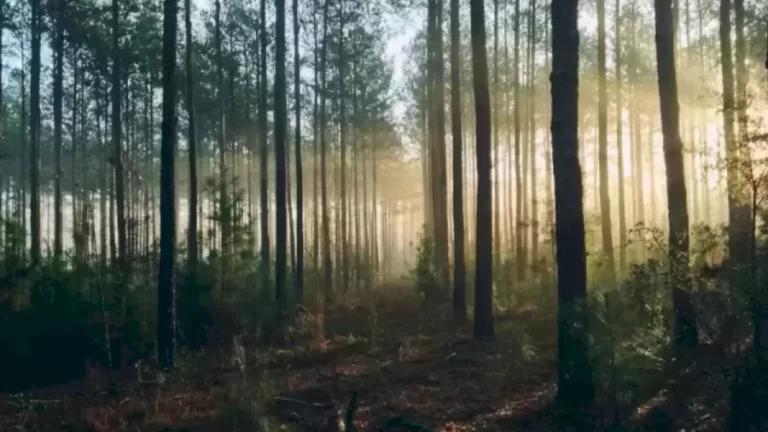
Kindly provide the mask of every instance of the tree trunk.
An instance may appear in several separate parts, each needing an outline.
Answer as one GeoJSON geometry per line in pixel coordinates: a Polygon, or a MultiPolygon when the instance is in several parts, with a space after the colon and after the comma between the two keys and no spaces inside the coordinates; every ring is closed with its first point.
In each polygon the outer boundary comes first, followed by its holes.
{"type": "Polygon", "coordinates": [[[303,304],[304,290],[304,211],[303,188],[303,171],[301,147],[301,102],[300,73],[301,71],[299,53],[299,25],[298,0],[293,0],[292,6],[293,18],[294,53],[294,88],[295,110],[295,128],[296,186],[296,261],[295,278],[296,300],[299,305],[303,304]]]}
{"type": "MultiPolygon", "coordinates": [[[[2,155],[4,150],[3,143],[4,145],[4,96],[3,65],[1,60],[0,63],[0,155],[2,155]]],[[[2,158],[0,158],[0,218],[6,219],[8,215],[4,212],[4,208],[3,194],[6,192],[3,187],[3,175],[2,158]]],[[[8,234],[4,232],[5,224],[0,224],[0,238],[0,254],[5,255],[5,238],[8,234]]],[[[0,29],[5,28],[5,0],[0,0],[0,29]]],[[[0,31],[0,61],[4,54],[3,45],[4,41],[2,32],[0,31]]],[[[10,192],[8,195],[10,200],[10,192]]]]}
{"type": "Polygon", "coordinates": [[[679,133],[679,116],[671,4],[665,0],[655,0],[656,47],[658,80],[664,148],[664,155],[667,177],[668,217],[669,234],[670,280],[672,284],[675,322],[675,347],[695,347],[698,343],[698,333],[695,315],[690,300],[689,259],[688,216],[682,150],[682,144],[679,133]]]}
{"type": "Polygon", "coordinates": [[[122,155],[121,86],[121,57],[119,41],[119,0],[112,0],[113,51],[112,66],[112,128],[113,154],[115,194],[115,201],[117,221],[117,261],[121,271],[127,272],[128,267],[126,227],[124,182],[122,155]]]}
{"type": "Polygon", "coordinates": [[[529,27],[530,47],[529,59],[530,63],[529,70],[530,81],[529,100],[530,158],[531,174],[531,220],[531,262],[535,271],[538,271],[539,224],[538,220],[537,173],[536,132],[537,132],[536,119],[536,87],[535,76],[536,54],[536,0],[531,0],[530,7],[530,23],[529,27]]]}
{"type": "Polygon", "coordinates": [[[622,56],[621,35],[620,31],[621,27],[621,0],[616,0],[614,26],[615,26],[614,49],[616,89],[616,137],[618,174],[619,228],[619,265],[618,270],[621,275],[626,271],[627,261],[626,247],[627,243],[626,209],[625,188],[624,158],[623,137],[623,116],[624,108],[622,96],[622,56]]]}
{"type": "Polygon", "coordinates": [[[198,200],[197,159],[197,150],[195,108],[194,84],[192,56],[192,33],[191,10],[191,0],[185,0],[185,36],[186,46],[185,55],[186,77],[186,93],[188,117],[188,144],[189,182],[188,225],[187,241],[188,245],[188,272],[192,275],[196,275],[197,271],[198,255],[198,216],[197,212],[198,200]]]}
{"type": "Polygon", "coordinates": [[[176,219],[175,210],[175,163],[176,137],[176,48],[177,18],[178,0],[164,0],[163,43],[163,111],[161,151],[161,194],[160,205],[161,217],[160,260],[158,278],[158,314],[157,319],[158,327],[158,365],[165,370],[174,367],[175,328],[175,288],[174,284],[175,262],[176,219]]]}
{"type": "MultiPolygon", "coordinates": [[[[229,180],[227,177],[226,154],[226,124],[225,109],[226,101],[225,99],[222,46],[221,13],[221,0],[215,0],[215,35],[217,82],[218,126],[217,130],[218,134],[219,158],[219,188],[221,228],[221,255],[225,262],[227,255],[231,253],[231,210],[227,188],[227,184],[229,180]]],[[[222,271],[226,271],[226,265],[224,262],[222,271]]]]}
{"type": "Polygon", "coordinates": [[[333,302],[333,273],[330,243],[330,224],[328,212],[327,174],[326,163],[327,155],[326,116],[327,64],[328,26],[328,16],[330,0],[325,0],[323,11],[323,36],[321,54],[321,82],[322,90],[320,106],[320,129],[321,165],[320,169],[321,183],[322,243],[323,271],[322,288],[325,296],[329,302],[333,302]]]}
{"type": "Polygon", "coordinates": [[[553,60],[551,77],[552,117],[551,122],[555,191],[555,204],[558,286],[558,385],[557,400],[560,405],[574,412],[580,411],[593,404],[594,396],[591,366],[587,357],[586,274],[586,254],[584,230],[582,175],[578,155],[578,90],[579,36],[577,24],[578,0],[553,0],[551,7],[553,60]]]}
{"type": "Polygon", "coordinates": [[[287,272],[286,268],[287,246],[286,230],[287,226],[286,207],[287,202],[286,185],[286,143],[287,115],[286,92],[285,59],[285,0],[276,0],[275,79],[274,87],[275,97],[275,167],[276,178],[275,182],[276,200],[276,252],[275,291],[277,307],[277,325],[282,326],[287,306],[286,286],[287,272]]]}
{"type": "Polygon", "coordinates": [[[745,249],[746,243],[745,230],[740,217],[742,212],[743,202],[740,169],[739,146],[734,128],[734,120],[736,108],[731,38],[731,0],[720,0],[720,39],[723,92],[723,109],[724,135],[726,146],[727,193],[729,221],[729,250],[734,277],[738,273],[738,268],[746,263],[745,249]]]}
{"type": "Polygon", "coordinates": [[[346,179],[346,149],[347,145],[346,140],[346,121],[345,78],[344,24],[344,5],[343,1],[339,1],[339,34],[338,47],[339,98],[340,156],[340,219],[341,226],[340,239],[340,257],[341,261],[338,268],[341,274],[341,288],[343,293],[348,293],[349,287],[348,237],[347,220],[346,179]]]}
{"type": "Polygon", "coordinates": [[[485,17],[483,0],[471,0],[470,7],[472,54],[473,83],[475,98],[478,187],[477,185],[476,252],[474,338],[484,340],[491,340],[495,338],[492,307],[493,301],[492,282],[493,278],[492,253],[492,241],[493,229],[492,225],[491,162],[491,126],[490,99],[488,83],[488,69],[486,51],[485,17]]]}
{"type": "Polygon", "coordinates": [[[260,138],[260,167],[259,171],[260,183],[261,239],[261,282],[263,290],[267,290],[271,282],[270,272],[271,268],[270,252],[269,219],[268,180],[268,157],[267,102],[267,52],[268,48],[267,41],[266,18],[266,0],[261,0],[260,11],[260,57],[259,110],[258,119],[260,138]]]}
{"type": "Polygon", "coordinates": [[[600,203],[603,253],[607,261],[607,270],[611,276],[615,278],[615,266],[613,248],[610,197],[608,183],[607,138],[607,102],[606,63],[606,50],[605,9],[605,0],[597,0],[598,19],[598,115],[599,175],[600,179],[599,184],[600,203]]]}
{"type": "Polygon", "coordinates": [[[32,39],[31,50],[31,83],[30,98],[31,112],[30,137],[31,141],[30,156],[30,220],[31,242],[31,258],[33,267],[39,265],[41,258],[41,233],[40,210],[40,141],[41,123],[40,78],[41,62],[41,29],[42,14],[40,0],[31,0],[31,35],[32,39]]]}
{"type": "Polygon", "coordinates": [[[63,89],[64,44],[63,23],[64,2],[56,2],[55,32],[53,38],[54,65],[53,90],[54,141],[54,157],[55,161],[54,184],[54,259],[58,265],[62,257],[63,247],[62,187],[61,183],[62,177],[62,134],[63,126],[62,111],[63,89]]]}
{"type": "Polygon", "coordinates": [[[451,75],[451,117],[453,148],[453,189],[454,269],[453,306],[454,320],[461,325],[466,321],[466,304],[465,263],[464,256],[465,252],[464,239],[463,164],[462,157],[463,145],[462,141],[460,73],[461,69],[460,50],[459,0],[451,0],[450,23],[451,46],[450,51],[451,75]]]}
{"type": "Polygon", "coordinates": [[[516,232],[515,252],[516,262],[516,273],[518,283],[522,283],[525,277],[525,265],[524,254],[522,210],[523,204],[521,143],[520,94],[520,20],[520,0],[515,0],[514,27],[514,58],[513,63],[514,97],[514,127],[515,181],[516,191],[515,196],[516,202],[515,206],[516,232]]]}

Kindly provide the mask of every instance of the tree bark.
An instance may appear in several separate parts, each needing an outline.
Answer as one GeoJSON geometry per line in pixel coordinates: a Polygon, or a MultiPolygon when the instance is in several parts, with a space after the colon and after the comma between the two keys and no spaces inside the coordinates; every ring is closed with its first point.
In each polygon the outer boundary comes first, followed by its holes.
{"type": "Polygon", "coordinates": [[[270,272],[271,268],[269,226],[268,174],[268,164],[267,95],[268,84],[267,79],[267,52],[268,48],[267,41],[266,18],[266,0],[261,0],[260,11],[260,57],[259,110],[258,119],[260,139],[260,167],[259,171],[260,183],[261,239],[261,279],[262,289],[266,290],[270,286],[271,280],[270,272]]]}
{"type": "Polygon", "coordinates": [[[55,32],[53,36],[54,67],[53,88],[54,143],[55,170],[54,175],[54,258],[57,264],[61,261],[63,249],[62,184],[61,185],[62,175],[62,140],[63,120],[62,116],[63,86],[64,45],[63,28],[63,20],[64,2],[56,2],[55,32]]]}
{"type": "Polygon", "coordinates": [[[299,305],[303,304],[304,290],[304,210],[303,187],[303,172],[301,144],[301,101],[300,74],[301,70],[299,52],[299,25],[298,0],[293,0],[292,6],[293,18],[294,53],[294,88],[295,110],[295,138],[296,176],[296,260],[295,278],[296,300],[299,305]]]}
{"type": "Polygon", "coordinates": [[[330,245],[330,224],[328,212],[327,175],[326,163],[327,155],[326,118],[327,62],[328,28],[328,17],[330,0],[325,0],[323,11],[323,36],[321,52],[321,83],[322,89],[320,107],[320,153],[321,165],[320,169],[321,183],[322,242],[323,270],[322,286],[323,292],[328,301],[333,301],[333,272],[330,245]]]}
{"type": "Polygon", "coordinates": [[[276,252],[275,291],[277,306],[277,325],[282,326],[287,307],[287,297],[286,293],[287,279],[287,238],[286,233],[287,223],[286,206],[287,202],[286,183],[287,178],[286,167],[286,140],[287,118],[286,89],[285,62],[285,0],[276,0],[276,18],[275,81],[274,85],[275,109],[275,167],[276,178],[275,182],[276,200],[276,252]]]}
{"type": "Polygon", "coordinates": [[[627,255],[626,250],[627,238],[625,184],[623,134],[623,118],[624,108],[622,94],[622,65],[621,26],[621,0],[616,0],[615,5],[615,15],[614,24],[615,28],[614,47],[615,72],[616,86],[616,141],[618,160],[617,159],[618,171],[619,230],[619,263],[618,270],[621,275],[625,272],[627,264],[627,255]]]}
{"type": "Polygon", "coordinates": [[[607,140],[607,103],[606,62],[605,0],[597,0],[598,20],[598,122],[599,184],[600,203],[603,253],[607,261],[607,269],[611,276],[615,277],[615,264],[613,250],[611,208],[608,181],[607,140]]]}
{"type": "Polygon", "coordinates": [[[186,47],[185,54],[186,76],[186,93],[188,117],[188,144],[189,182],[188,225],[187,241],[188,245],[188,272],[192,275],[196,275],[197,271],[198,255],[198,216],[197,212],[198,200],[197,157],[197,149],[195,107],[194,83],[192,57],[192,33],[191,10],[191,0],[185,0],[185,35],[186,47]]]}
{"type": "Polygon", "coordinates": [[[125,204],[124,177],[124,169],[122,159],[122,114],[121,97],[121,56],[119,35],[120,31],[119,8],[119,0],[112,0],[112,15],[113,49],[112,56],[112,132],[113,150],[115,202],[117,221],[117,261],[121,271],[127,272],[128,268],[125,204]]]}
{"type": "Polygon", "coordinates": [[[582,176],[578,153],[578,137],[579,35],[577,23],[578,0],[553,0],[551,7],[553,60],[551,77],[552,117],[551,122],[555,192],[555,214],[556,226],[558,289],[558,383],[557,401],[560,405],[574,412],[582,411],[594,402],[594,393],[591,366],[587,356],[586,273],[586,253],[584,229],[582,176]]]}
{"type": "Polygon", "coordinates": [[[667,175],[668,218],[669,234],[670,280],[672,284],[675,324],[675,344],[677,348],[697,346],[698,342],[698,333],[696,320],[690,298],[688,217],[682,149],[679,127],[679,113],[676,75],[673,24],[671,6],[667,0],[655,0],[656,47],[658,80],[661,114],[662,129],[664,140],[664,157],[667,175]]]}
{"type": "Polygon", "coordinates": [[[492,237],[493,233],[491,179],[491,126],[490,99],[488,83],[488,69],[486,51],[486,41],[485,20],[483,0],[471,0],[470,7],[473,83],[475,98],[477,157],[477,170],[478,180],[477,187],[476,248],[475,303],[474,326],[474,339],[489,340],[495,339],[492,303],[493,298],[492,287],[493,274],[492,255],[492,237]]]}
{"type": "Polygon", "coordinates": [[[30,220],[31,242],[31,258],[33,267],[39,265],[41,258],[41,233],[40,210],[40,153],[41,103],[40,99],[41,41],[41,29],[42,14],[40,0],[31,0],[31,79],[30,102],[31,107],[30,126],[30,166],[30,220]]]}
{"type": "Polygon", "coordinates": [[[176,127],[177,122],[176,113],[176,41],[178,0],[164,0],[163,43],[163,115],[161,137],[161,175],[160,184],[161,188],[160,207],[161,216],[160,259],[158,278],[158,314],[157,319],[158,327],[158,365],[165,370],[174,367],[175,332],[175,288],[174,284],[175,264],[176,219],[175,210],[175,171],[176,127]]]}
{"type": "Polygon", "coordinates": [[[451,0],[450,23],[451,46],[450,51],[451,75],[451,117],[453,148],[453,189],[454,267],[453,310],[454,320],[461,325],[466,321],[466,282],[464,234],[463,167],[462,153],[463,149],[462,134],[460,74],[461,70],[460,47],[459,0],[451,0]]]}

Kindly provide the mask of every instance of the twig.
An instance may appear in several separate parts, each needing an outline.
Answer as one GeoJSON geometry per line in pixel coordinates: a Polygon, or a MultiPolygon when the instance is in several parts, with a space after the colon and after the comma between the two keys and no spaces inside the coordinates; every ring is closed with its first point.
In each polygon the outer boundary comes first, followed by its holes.
{"type": "Polygon", "coordinates": [[[301,400],[292,398],[282,397],[274,397],[275,402],[281,402],[292,403],[321,408],[326,408],[334,405],[331,403],[314,403],[301,400]]]}

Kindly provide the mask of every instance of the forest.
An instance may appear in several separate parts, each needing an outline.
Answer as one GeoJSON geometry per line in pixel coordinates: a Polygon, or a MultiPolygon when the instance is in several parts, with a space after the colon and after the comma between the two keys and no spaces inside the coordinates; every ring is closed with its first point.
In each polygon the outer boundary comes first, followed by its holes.
{"type": "Polygon", "coordinates": [[[0,0],[0,430],[7,431],[585,431],[768,431],[768,33],[768,2],[751,0],[0,0]]]}

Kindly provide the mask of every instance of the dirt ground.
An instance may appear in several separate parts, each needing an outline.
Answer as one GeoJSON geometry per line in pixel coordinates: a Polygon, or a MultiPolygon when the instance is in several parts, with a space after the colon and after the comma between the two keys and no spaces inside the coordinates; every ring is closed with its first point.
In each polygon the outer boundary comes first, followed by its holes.
{"type": "MultiPolygon", "coordinates": [[[[471,341],[469,329],[457,329],[423,313],[414,298],[392,295],[372,300],[368,306],[339,306],[327,311],[327,352],[319,353],[310,348],[311,342],[297,335],[291,348],[279,350],[243,341],[244,364],[233,360],[236,349],[228,347],[193,353],[181,351],[177,368],[168,376],[127,374],[110,390],[105,378],[95,387],[79,381],[62,386],[0,396],[0,430],[69,431],[217,431],[280,430],[339,431],[338,422],[353,410],[355,431],[538,431],[557,430],[551,409],[556,385],[554,321],[533,309],[497,316],[497,342],[490,344],[471,341]]],[[[621,415],[632,419],[633,425],[620,427],[610,423],[610,414],[596,413],[609,420],[595,429],[615,430],[722,430],[724,390],[702,373],[687,405],[680,408],[665,425],[643,425],[672,400],[669,390],[621,415]]]]}

